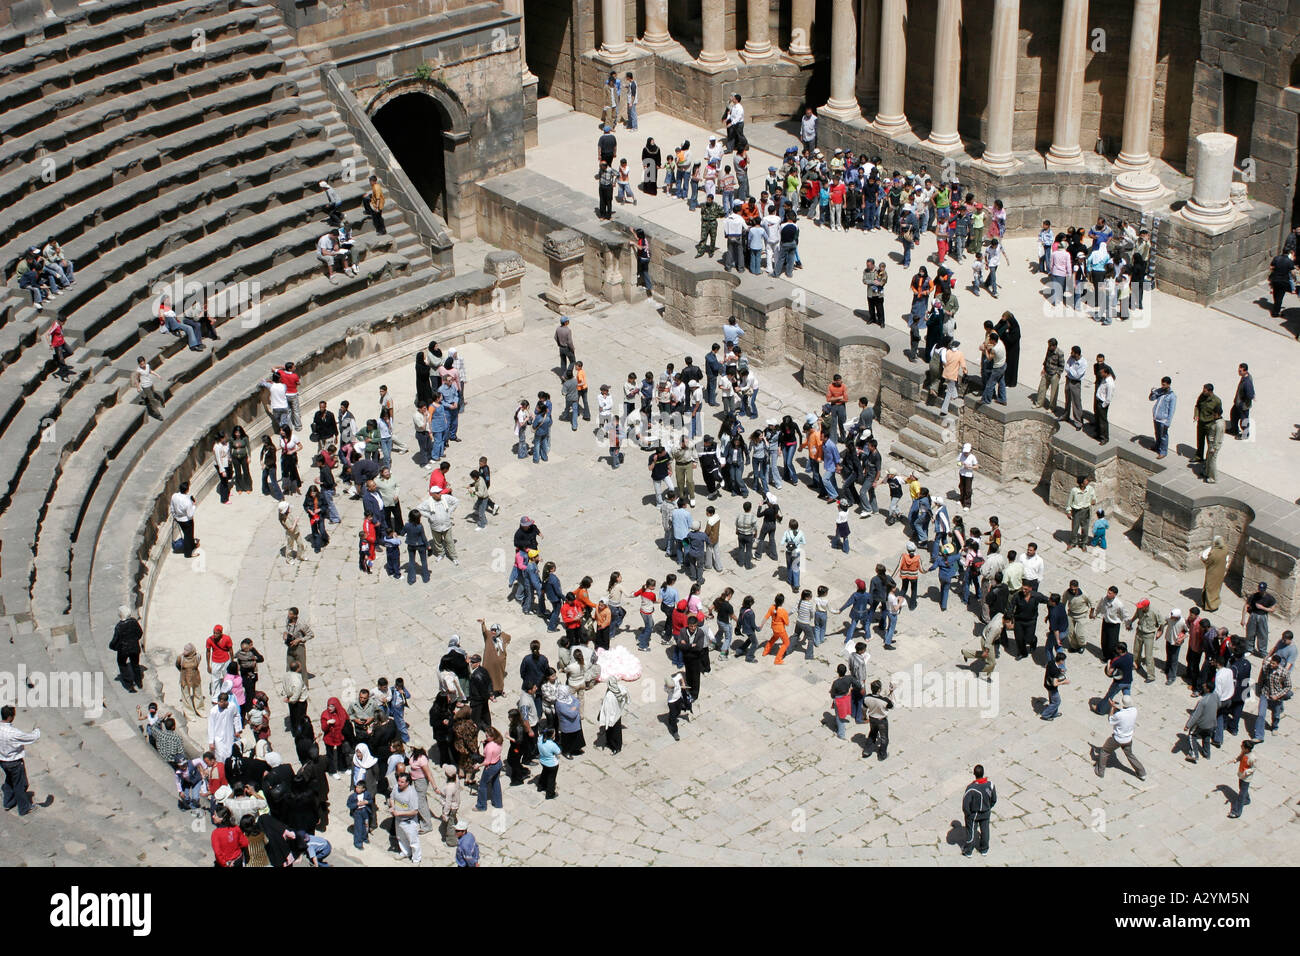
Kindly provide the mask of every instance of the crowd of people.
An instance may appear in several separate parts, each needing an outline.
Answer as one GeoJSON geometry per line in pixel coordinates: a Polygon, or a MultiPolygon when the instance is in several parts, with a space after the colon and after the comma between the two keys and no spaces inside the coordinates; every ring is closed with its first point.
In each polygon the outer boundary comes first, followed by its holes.
{"type": "MultiPolygon", "coordinates": [[[[274,694],[258,687],[258,666],[266,661],[249,638],[236,647],[218,626],[200,656],[192,646],[176,661],[183,680],[211,701],[207,752],[192,759],[168,741],[175,720],[152,709],[145,721],[152,741],[175,766],[179,804],[214,815],[217,859],[228,866],[256,858],[323,861],[329,798],[327,774],[349,774],[353,842],[362,849],[386,808],[394,853],[419,863],[421,838],[439,823],[461,862],[477,858],[476,843],[458,816],[461,792],[473,790],[480,809],[502,807],[501,776],[517,787],[531,778],[547,800],[557,797],[559,762],[586,754],[584,721],[596,719],[599,742],[614,756],[621,750],[629,693],[601,667],[634,601],[641,623],[626,626],[639,651],[649,653],[656,634],[667,661],[665,730],[678,741],[714,667],[729,659],[783,663],[792,651],[816,661],[818,648],[843,629],[843,656],[833,653],[832,718],[840,738],[852,723],[870,724],[862,755],[888,760],[895,686],[870,674],[870,645],[877,635],[886,651],[900,646],[898,619],[932,596],[942,614],[956,601],[978,621],[979,645],[959,651],[974,673],[991,681],[1003,652],[1044,667],[1043,721],[1060,716],[1064,687],[1085,682],[1067,662],[1088,648],[1087,621],[1101,618],[1100,657],[1111,684],[1096,706],[1110,723],[1094,754],[1099,776],[1116,748],[1145,776],[1132,744],[1137,712],[1133,673],[1154,682],[1156,642],[1163,638],[1166,684],[1176,681],[1183,644],[1189,649],[1182,677],[1194,699],[1184,748],[1191,762],[1236,733],[1252,687],[1260,695],[1251,749],[1280,721],[1295,655],[1289,631],[1270,649],[1267,620],[1276,603],[1262,584],[1242,614],[1250,644],[1208,616],[1219,609],[1227,553],[1220,540],[1208,551],[1201,607],[1158,613],[1146,597],[1127,608],[1117,588],[1089,597],[1074,579],[1056,592],[1035,542],[1010,548],[995,514],[979,527],[969,518],[979,457],[966,444],[954,465],[953,488],[931,487],[882,463],[869,397],[851,400],[841,375],[834,375],[819,410],[744,425],[757,414],[757,379],[744,354],[742,326],[730,317],[701,363],[692,356],[626,379],[620,408],[608,385],[599,386],[595,431],[608,437],[613,468],[635,447],[644,457],[671,573],[627,582],[618,570],[569,579],[567,558],[543,554],[543,529],[526,515],[513,531],[507,598],[560,638],[553,663],[534,640],[520,665],[517,700],[506,668],[510,634],[480,621],[484,650],[470,655],[455,636],[438,666],[440,684],[430,708],[431,746],[413,747],[406,714],[411,692],[383,679],[348,703],[332,697],[318,723],[309,719],[306,647],[313,632],[291,608],[285,624],[286,671],[274,694]],[[803,578],[811,544],[795,513],[829,504],[836,510],[828,557],[851,555],[852,520],[880,516],[903,531],[897,558],[880,562],[845,595],[803,578]],[[730,553],[746,572],[767,558],[781,565],[783,586],[770,596],[706,583],[730,553]],[[281,702],[300,768],[295,772],[271,745],[271,710],[281,702]],[[737,500],[730,530],[720,514],[724,495],[737,500]],[[515,706],[493,720],[492,704],[508,693],[515,706]],[[1120,639],[1124,626],[1134,631],[1134,652],[1120,639]],[[600,695],[597,714],[586,713],[586,697],[600,695]],[[705,433],[706,414],[721,422],[716,434],[705,433]],[[1265,661],[1252,681],[1250,653],[1265,661]],[[1046,625],[1046,649],[1039,654],[1039,622],[1046,625]],[[242,839],[266,847],[250,857],[242,839]],[[938,588],[919,587],[933,572],[938,588]]],[[[326,546],[316,527],[342,520],[334,503],[334,468],[359,501],[361,569],[371,570],[374,540],[389,544],[388,573],[401,575],[400,543],[408,544],[407,579],[430,578],[425,550],[456,560],[448,461],[441,461],[465,404],[463,358],[432,343],[417,355],[416,459],[431,473],[425,503],[404,512],[391,471],[393,402],[381,387],[377,416],[359,428],[346,400],[333,412],[323,401],[310,424],[318,481],[303,492],[293,459],[302,422],[293,363],[276,367],[264,382],[272,425],[282,436],[263,457],[263,493],[277,499],[301,493],[316,545],[326,546]]],[[[591,419],[587,381],[569,320],[562,319],[556,332],[564,424],[591,419]]],[[[1088,478],[1081,478],[1067,501],[1070,548],[1105,551],[1107,523],[1088,478]]],[[[520,399],[516,422],[517,455],[544,462],[553,410],[545,389],[534,406],[520,399]]],[[[240,452],[222,435],[214,452],[222,501],[231,489],[251,493],[246,435],[240,452]]],[[[488,496],[489,469],[482,458],[470,491],[481,503],[474,525],[498,509],[488,496]]],[[[1246,748],[1234,814],[1241,814],[1255,757],[1246,748]]],[[[970,849],[989,817],[973,808],[970,849]]],[[[294,524],[287,499],[277,505],[286,533],[294,524]]]]}

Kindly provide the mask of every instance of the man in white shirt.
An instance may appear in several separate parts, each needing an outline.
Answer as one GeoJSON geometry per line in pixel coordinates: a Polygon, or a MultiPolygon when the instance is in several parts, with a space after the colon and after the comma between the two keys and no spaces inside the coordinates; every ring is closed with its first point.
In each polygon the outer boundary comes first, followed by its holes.
{"type": "Polygon", "coordinates": [[[28,794],[29,785],[25,767],[25,746],[40,740],[40,730],[35,728],[29,732],[20,731],[14,725],[17,710],[11,705],[4,705],[0,710],[0,766],[3,770],[4,780],[2,791],[4,809],[9,810],[17,806],[19,817],[32,811],[33,805],[28,794]]]}
{"type": "Polygon", "coordinates": [[[182,481],[179,486],[178,491],[171,496],[169,508],[171,516],[176,522],[182,534],[184,542],[184,557],[191,557],[198,542],[195,536],[195,525],[196,503],[194,497],[189,493],[190,485],[188,481],[182,481]]]}
{"type": "Polygon", "coordinates": [[[971,506],[973,486],[973,479],[978,466],[978,457],[973,453],[971,443],[964,443],[958,458],[959,484],[959,498],[964,513],[968,513],[971,506]]]}
{"type": "Polygon", "coordinates": [[[1131,751],[1137,716],[1137,709],[1133,704],[1129,694],[1120,694],[1110,702],[1111,711],[1108,719],[1112,731],[1111,735],[1100,748],[1093,748],[1096,752],[1095,774],[1103,779],[1107,762],[1116,749],[1121,749],[1141,782],[1145,780],[1147,775],[1144,767],[1131,751]]]}
{"type": "Polygon", "coordinates": [[[412,424],[419,449],[424,461],[423,466],[424,470],[432,470],[433,466],[432,451],[432,437],[430,429],[430,412],[427,404],[422,403],[414,411],[412,415],[412,424]]]}
{"type": "Polygon", "coordinates": [[[716,137],[710,137],[709,143],[705,151],[705,162],[715,162],[720,166],[723,154],[723,146],[718,142],[716,137]]]}
{"type": "Polygon", "coordinates": [[[766,214],[762,218],[760,222],[764,230],[766,254],[768,261],[768,270],[772,276],[777,276],[777,264],[778,260],[777,251],[780,239],[781,218],[777,215],[775,205],[768,205],[766,214]]]}
{"type": "Polygon", "coordinates": [[[1030,542],[1026,548],[1025,554],[1021,556],[1020,562],[1024,570],[1023,583],[1030,585],[1033,591],[1037,592],[1044,572],[1044,560],[1038,555],[1036,543],[1030,542]]]}
{"type": "Polygon", "coordinates": [[[811,107],[807,107],[804,115],[801,119],[800,132],[800,138],[805,148],[810,149],[815,148],[817,140],[817,124],[818,118],[811,107]]]}
{"type": "Polygon", "coordinates": [[[666,686],[668,709],[667,725],[674,740],[680,740],[678,732],[678,719],[683,709],[683,694],[685,685],[682,671],[677,670],[666,680],[666,686]]]}
{"type": "Polygon", "coordinates": [[[162,416],[160,410],[163,403],[155,388],[155,381],[151,370],[144,356],[138,356],[137,361],[137,367],[131,376],[132,385],[141,396],[144,402],[149,415],[154,418],[161,420],[162,416]]]}
{"type": "Polygon", "coordinates": [[[437,561],[441,561],[445,554],[454,564],[458,564],[452,528],[454,512],[458,504],[457,498],[435,487],[431,489],[429,495],[418,509],[421,515],[428,521],[431,530],[430,544],[437,561]]]}
{"type": "Polygon", "coordinates": [[[1125,618],[1125,608],[1118,596],[1118,588],[1111,586],[1104,597],[1100,599],[1089,613],[1089,619],[1101,616],[1101,647],[1103,660],[1108,661],[1115,655],[1119,634],[1125,618]]]}
{"type": "Polygon", "coordinates": [[[1096,415],[1097,438],[1100,444],[1106,444],[1109,440],[1108,412],[1112,402],[1115,390],[1114,379],[1108,367],[1103,367],[1102,372],[1102,379],[1097,385],[1095,392],[1094,410],[1096,415]]]}
{"type": "Polygon", "coordinates": [[[613,399],[608,385],[601,385],[598,400],[598,425],[602,435],[607,435],[611,426],[613,417],[613,399]]]}
{"type": "Polygon", "coordinates": [[[760,223],[756,223],[748,228],[747,235],[747,242],[749,257],[749,271],[755,275],[760,275],[762,271],[762,257],[766,242],[767,232],[760,223]]]}
{"type": "Polygon", "coordinates": [[[743,237],[746,230],[744,219],[733,206],[727,213],[723,223],[723,230],[726,246],[723,261],[724,268],[730,271],[733,267],[739,271],[743,271],[745,267],[745,258],[743,237]]]}
{"type": "Polygon", "coordinates": [[[217,701],[212,707],[208,716],[208,749],[212,751],[218,760],[223,762],[231,756],[233,746],[242,729],[242,723],[239,708],[231,703],[229,694],[223,691],[218,696],[217,701]]]}
{"type": "Polygon", "coordinates": [[[732,95],[727,111],[726,123],[727,127],[727,152],[735,152],[743,139],[744,127],[744,111],[739,93],[732,95]]]}
{"type": "Polygon", "coordinates": [[[1081,384],[1086,371],[1086,365],[1083,360],[1079,346],[1074,346],[1065,362],[1066,384],[1066,408],[1061,418],[1070,422],[1077,431],[1083,428],[1081,396],[1081,384]]]}
{"type": "Polygon", "coordinates": [[[290,411],[286,386],[282,383],[278,372],[273,372],[270,380],[260,381],[260,386],[268,390],[270,411],[270,417],[273,429],[277,431],[283,425],[290,423],[290,411]]]}

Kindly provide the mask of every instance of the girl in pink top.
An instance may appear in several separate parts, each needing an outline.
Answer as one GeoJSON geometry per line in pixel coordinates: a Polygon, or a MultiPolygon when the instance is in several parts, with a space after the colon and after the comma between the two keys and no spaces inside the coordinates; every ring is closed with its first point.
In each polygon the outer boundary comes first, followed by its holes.
{"type": "Polygon", "coordinates": [[[500,780],[502,765],[501,759],[503,739],[497,728],[489,728],[483,751],[483,762],[481,766],[481,775],[478,790],[478,797],[475,809],[479,811],[486,810],[489,796],[495,809],[502,809],[502,792],[500,780]]]}

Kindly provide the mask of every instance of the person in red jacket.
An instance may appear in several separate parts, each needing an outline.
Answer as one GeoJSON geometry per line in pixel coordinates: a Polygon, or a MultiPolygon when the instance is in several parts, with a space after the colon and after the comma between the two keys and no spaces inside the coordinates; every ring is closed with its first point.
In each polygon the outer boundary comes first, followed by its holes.
{"type": "Polygon", "coordinates": [[[236,825],[228,809],[223,808],[220,812],[219,824],[212,833],[211,842],[214,854],[214,866],[223,868],[244,866],[249,845],[249,841],[240,827],[236,825]]]}
{"type": "Polygon", "coordinates": [[[335,779],[339,779],[345,771],[350,769],[350,763],[347,759],[345,751],[344,727],[347,721],[347,715],[339,699],[331,696],[328,701],[326,709],[321,713],[320,724],[323,741],[327,749],[329,768],[335,779]]]}
{"type": "Polygon", "coordinates": [[[573,592],[568,592],[560,608],[560,615],[561,623],[568,638],[570,648],[582,643],[581,626],[583,615],[583,608],[573,592]]]}

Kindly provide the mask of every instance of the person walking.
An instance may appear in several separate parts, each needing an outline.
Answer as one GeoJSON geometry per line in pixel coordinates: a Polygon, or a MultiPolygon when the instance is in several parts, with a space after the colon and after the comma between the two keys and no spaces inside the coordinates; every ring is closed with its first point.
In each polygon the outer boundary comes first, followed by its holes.
{"type": "Polygon", "coordinates": [[[143,671],[139,663],[144,637],[140,622],[132,615],[129,606],[124,605],[119,608],[119,621],[115,626],[114,633],[108,648],[115,652],[120,673],[119,677],[124,689],[133,694],[143,687],[143,671]]]}
{"type": "Polygon", "coordinates": [[[981,855],[987,855],[989,848],[991,812],[997,801],[996,789],[985,775],[984,767],[978,763],[973,769],[974,779],[967,787],[963,796],[962,808],[967,836],[961,855],[969,857],[977,847],[981,855]]]}
{"type": "Polygon", "coordinates": [[[1089,540],[1092,509],[1096,503],[1096,491],[1091,485],[1091,478],[1085,475],[1077,478],[1076,487],[1071,489],[1067,501],[1065,510],[1071,521],[1070,539],[1065,550],[1068,551],[1076,547],[1087,548],[1089,540]]]}
{"type": "Polygon", "coordinates": [[[27,746],[40,740],[41,733],[38,728],[28,731],[21,731],[14,724],[17,709],[12,705],[4,705],[0,710],[0,767],[3,771],[4,781],[0,792],[3,798],[3,809],[7,811],[16,808],[19,816],[28,815],[34,808],[28,789],[29,785],[25,763],[25,751],[27,746]]]}
{"type": "Polygon", "coordinates": [[[560,363],[559,374],[561,381],[567,379],[574,368],[576,355],[572,329],[569,316],[562,316],[559,325],[555,333],[555,341],[559,350],[560,363]]]}
{"type": "Polygon", "coordinates": [[[1256,759],[1252,753],[1256,742],[1252,740],[1243,740],[1241,746],[1241,750],[1232,763],[1236,764],[1237,769],[1238,793],[1233,810],[1228,814],[1228,818],[1236,819],[1241,817],[1245,805],[1250,802],[1249,787],[1255,768],[1256,759]]]}
{"type": "Polygon", "coordinates": [[[1144,781],[1148,775],[1141,761],[1133,754],[1132,746],[1137,718],[1137,709],[1128,693],[1123,693],[1110,701],[1110,713],[1108,719],[1112,734],[1100,748],[1094,747],[1095,755],[1094,771],[1099,778],[1104,778],[1106,766],[1111,756],[1117,749],[1121,750],[1137,775],[1139,781],[1144,781]]]}
{"type": "Polygon", "coordinates": [[[195,536],[196,499],[190,494],[190,482],[182,481],[170,500],[169,511],[182,534],[183,542],[183,553],[186,558],[190,558],[200,543],[195,536]]]}
{"type": "Polygon", "coordinates": [[[1276,734],[1284,708],[1284,702],[1292,693],[1291,677],[1279,654],[1275,652],[1265,662],[1260,671],[1258,685],[1256,689],[1259,702],[1253,737],[1258,744],[1264,742],[1267,729],[1276,734]],[[1271,716],[1272,722],[1271,728],[1267,726],[1266,715],[1271,716]]]}
{"type": "Polygon", "coordinates": [[[1188,737],[1188,754],[1185,759],[1189,762],[1195,764],[1199,757],[1209,758],[1211,754],[1211,739],[1216,723],[1220,700],[1212,684],[1204,695],[1200,696],[1185,725],[1184,729],[1188,737]]]}
{"type": "Polygon", "coordinates": [[[1048,694],[1047,706],[1040,712],[1040,718],[1044,720],[1052,720],[1059,716],[1061,700],[1059,687],[1071,682],[1065,675],[1065,663],[1067,656],[1065,652],[1058,650],[1045,668],[1044,687],[1048,694]]]}
{"type": "Polygon", "coordinates": [[[1224,430],[1236,439],[1241,440],[1250,438],[1251,411],[1256,394],[1247,363],[1240,363],[1237,370],[1239,378],[1230,410],[1230,423],[1224,430]]]}
{"type": "Polygon", "coordinates": [[[878,679],[871,682],[869,694],[865,695],[862,701],[862,708],[868,719],[870,726],[862,756],[868,758],[873,746],[880,761],[886,760],[888,756],[889,738],[888,711],[894,707],[893,695],[897,687],[892,681],[886,694],[880,693],[884,684],[878,679]]]}
{"type": "Polygon", "coordinates": [[[1201,553],[1200,557],[1205,570],[1200,604],[1205,611],[1217,611],[1220,606],[1220,593],[1226,574],[1229,554],[1224,539],[1218,535],[1214,535],[1211,546],[1201,553]]]}

